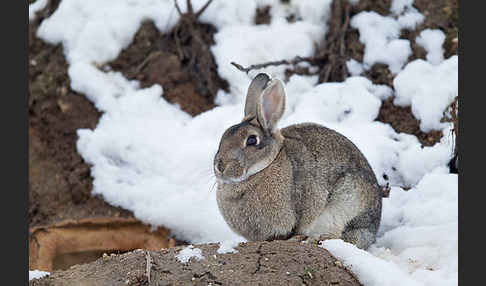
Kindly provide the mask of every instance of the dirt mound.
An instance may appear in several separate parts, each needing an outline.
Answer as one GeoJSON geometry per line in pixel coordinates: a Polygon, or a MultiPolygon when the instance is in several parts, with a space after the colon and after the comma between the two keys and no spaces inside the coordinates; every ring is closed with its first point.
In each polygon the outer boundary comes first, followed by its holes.
{"type": "Polygon", "coordinates": [[[159,285],[344,285],[361,285],[357,279],[336,259],[326,250],[313,244],[285,241],[274,241],[270,242],[255,242],[243,243],[236,247],[237,253],[217,254],[219,244],[194,245],[202,251],[203,259],[199,260],[192,258],[185,264],[177,260],[176,256],[183,247],[177,247],[155,251],[138,250],[120,255],[107,255],[89,264],[77,265],[65,271],[53,271],[50,276],[30,281],[29,285],[159,285]]]}

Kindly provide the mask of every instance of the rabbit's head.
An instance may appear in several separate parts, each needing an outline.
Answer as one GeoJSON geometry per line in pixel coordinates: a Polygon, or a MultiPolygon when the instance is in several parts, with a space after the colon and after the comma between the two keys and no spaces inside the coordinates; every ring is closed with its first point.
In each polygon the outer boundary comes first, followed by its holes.
{"type": "Polygon", "coordinates": [[[218,151],[214,159],[214,171],[218,181],[227,184],[238,183],[259,172],[271,164],[278,154],[282,147],[283,143],[283,138],[276,126],[285,109],[285,93],[283,83],[277,79],[271,79],[265,74],[259,73],[252,81],[248,89],[244,112],[244,117],[241,123],[235,125],[228,128],[224,133],[220,142],[218,151]]]}

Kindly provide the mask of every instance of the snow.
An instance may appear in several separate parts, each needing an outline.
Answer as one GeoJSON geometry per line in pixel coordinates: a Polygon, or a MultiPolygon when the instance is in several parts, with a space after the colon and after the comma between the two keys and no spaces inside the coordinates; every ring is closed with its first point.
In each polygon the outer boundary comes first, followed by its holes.
{"type": "Polygon", "coordinates": [[[458,176],[454,174],[448,174],[446,170],[439,168],[427,174],[415,187],[408,191],[395,187],[391,190],[390,199],[384,200],[382,221],[377,242],[370,247],[367,252],[341,240],[333,240],[325,241],[321,244],[354,272],[364,285],[458,285],[458,176]]]}
{"type": "Polygon", "coordinates": [[[397,15],[402,13],[407,9],[411,7],[412,7],[414,0],[393,0],[391,4],[390,10],[393,14],[397,14],[397,15]]]}
{"type": "MultiPolygon", "coordinates": [[[[218,96],[217,102],[221,104],[230,103],[241,103],[246,95],[248,86],[249,76],[238,70],[230,63],[235,62],[245,67],[254,64],[270,61],[275,61],[283,59],[289,59],[299,56],[305,57],[310,56],[314,53],[314,46],[325,33],[319,26],[304,22],[288,23],[285,21],[278,21],[274,19],[270,25],[262,25],[256,26],[240,25],[228,26],[220,30],[215,36],[215,40],[216,44],[211,49],[215,57],[219,75],[231,83],[229,95],[225,94],[218,96]]],[[[283,78],[286,65],[281,65],[250,71],[251,78],[260,72],[265,72],[273,76],[283,78]]]]}
{"type": "Polygon", "coordinates": [[[38,0],[31,4],[29,4],[29,22],[35,19],[36,13],[41,10],[45,8],[48,3],[49,0],[38,0]]]}
{"type": "Polygon", "coordinates": [[[395,74],[399,72],[412,52],[409,41],[404,39],[399,39],[401,28],[400,24],[394,18],[382,16],[373,11],[363,11],[351,18],[350,24],[352,28],[358,29],[360,35],[359,39],[365,46],[363,61],[365,69],[369,69],[373,64],[378,63],[387,64],[391,72],[395,74]]]}
{"type": "Polygon", "coordinates": [[[196,260],[200,260],[205,258],[202,255],[202,250],[198,248],[194,248],[194,246],[193,245],[189,245],[179,252],[176,256],[177,260],[182,263],[187,263],[190,259],[194,257],[196,260]]]}
{"type": "Polygon", "coordinates": [[[390,10],[394,16],[396,16],[399,24],[401,28],[408,29],[414,29],[424,21],[424,17],[417,9],[413,7],[413,0],[393,0],[391,6],[390,10]]]}
{"type": "Polygon", "coordinates": [[[90,0],[74,0],[72,1],[61,1],[57,10],[48,18],[42,22],[37,32],[38,36],[47,42],[53,44],[63,43],[63,46],[66,50],[66,57],[69,63],[73,64],[81,61],[89,63],[101,63],[115,59],[123,48],[129,45],[143,20],[153,20],[158,29],[165,31],[170,29],[179,18],[172,1],[168,0],[147,0],[143,1],[119,0],[108,0],[104,1],[90,0]]]}
{"type": "Polygon", "coordinates": [[[344,266],[357,276],[358,280],[364,285],[383,286],[387,286],[391,285],[398,286],[417,286],[421,285],[412,279],[402,270],[395,264],[376,257],[369,253],[341,240],[333,240],[322,241],[320,246],[328,250],[337,258],[342,261],[344,266]]]}
{"type": "Polygon", "coordinates": [[[394,79],[393,83],[396,93],[395,104],[401,106],[411,106],[414,116],[420,120],[420,129],[425,132],[441,129],[448,124],[439,122],[444,112],[458,94],[458,56],[454,55],[449,58],[438,65],[434,65],[421,59],[416,60],[407,64],[403,71],[394,79]]]}
{"type": "Polygon", "coordinates": [[[346,62],[347,68],[349,72],[352,76],[357,76],[364,72],[363,64],[362,64],[357,61],[353,59],[351,59],[346,62]]]}
{"type": "Polygon", "coordinates": [[[45,276],[50,275],[50,273],[45,271],[35,270],[29,270],[29,281],[35,279],[41,278],[45,276]]]}
{"type": "Polygon", "coordinates": [[[424,29],[419,35],[416,39],[416,43],[424,48],[427,52],[426,58],[428,62],[434,65],[440,64],[443,60],[443,52],[444,52],[442,47],[446,37],[444,33],[440,30],[436,29],[435,30],[431,29],[424,29]]]}
{"type": "MultiPolygon", "coordinates": [[[[312,0],[286,1],[288,2],[277,0],[258,0],[257,3],[257,7],[262,8],[266,6],[271,6],[270,15],[272,19],[272,22],[281,21],[287,17],[293,15],[297,19],[302,19],[309,23],[322,26],[322,24],[326,23],[329,17],[332,0],[326,0],[316,1],[312,0]]],[[[326,27],[321,27],[321,29],[326,29],[326,27]]]]}
{"type": "Polygon", "coordinates": [[[418,25],[422,24],[424,20],[424,16],[414,8],[409,8],[407,12],[401,15],[397,18],[398,23],[402,29],[406,29],[411,30],[415,29],[418,25]]]}
{"type": "MultiPolygon", "coordinates": [[[[350,23],[351,27],[359,30],[360,40],[365,46],[363,61],[363,66],[364,70],[368,70],[376,63],[386,64],[393,74],[398,74],[412,53],[409,40],[404,39],[400,39],[402,29],[413,30],[424,21],[424,17],[417,9],[412,6],[414,0],[394,0],[391,5],[391,14],[387,16],[383,16],[373,11],[363,11],[352,17],[350,23]]],[[[348,69],[351,64],[351,75],[356,75],[360,74],[359,67],[355,62],[348,62],[348,69]]]]}
{"type": "Polygon", "coordinates": [[[228,240],[220,242],[220,246],[217,251],[217,253],[221,254],[230,253],[238,253],[238,251],[233,247],[237,247],[241,241],[242,240],[228,240]]]}
{"type": "MultiPolygon", "coordinates": [[[[122,49],[129,45],[143,21],[151,20],[162,33],[175,25],[179,17],[172,0],[74,0],[61,2],[58,9],[40,24],[37,35],[46,42],[63,45],[72,89],[88,98],[103,113],[95,130],[78,129],[77,149],[86,162],[92,165],[93,195],[101,195],[108,203],[132,211],[138,219],[154,226],[166,226],[179,239],[193,243],[220,242],[219,253],[230,253],[243,239],[231,231],[220,214],[215,199],[215,180],[211,164],[221,136],[226,128],[242,120],[244,99],[251,78],[259,71],[283,79],[286,66],[269,67],[246,74],[233,67],[230,61],[246,66],[264,62],[313,55],[315,46],[326,36],[331,1],[322,1],[316,6],[311,6],[311,1],[292,1],[289,5],[276,0],[234,1],[214,0],[200,19],[216,26],[215,43],[211,48],[218,67],[217,73],[229,82],[229,92],[218,92],[216,100],[218,106],[195,117],[191,117],[161,97],[165,87],[156,85],[142,89],[137,81],[129,81],[119,72],[100,70],[97,66],[116,58],[122,49]],[[253,25],[255,8],[271,4],[272,23],[265,25],[253,25]],[[289,24],[284,18],[295,13],[297,21],[289,24]]],[[[352,17],[350,25],[358,30],[361,42],[365,45],[363,62],[352,60],[346,62],[351,75],[343,82],[317,83],[317,76],[292,75],[286,83],[286,110],[278,127],[303,122],[315,122],[336,130],[354,142],[367,158],[381,185],[391,184],[391,196],[383,201],[383,218],[377,241],[367,252],[339,240],[323,242],[323,246],[344,262],[357,276],[364,285],[451,285],[457,281],[457,175],[448,174],[447,163],[452,156],[453,140],[449,135],[452,124],[439,122],[443,112],[458,93],[458,56],[442,59],[442,43],[437,32],[422,32],[416,42],[427,50],[427,60],[408,61],[411,51],[409,40],[399,39],[402,29],[412,29],[424,19],[413,6],[413,0],[393,0],[389,16],[382,16],[372,11],[364,11],[352,17]],[[394,131],[391,125],[376,121],[382,101],[392,96],[396,105],[411,107],[413,113],[420,121],[421,131],[440,130],[444,135],[440,142],[430,147],[423,147],[415,136],[394,131]],[[376,63],[385,63],[394,75],[393,88],[375,84],[360,75],[376,63]]],[[[202,251],[191,245],[180,251],[177,257],[184,264],[191,258],[202,259],[202,251]]],[[[207,1],[192,0],[196,11],[207,1]]],[[[185,1],[178,1],[182,11],[186,10],[185,1]]]]}

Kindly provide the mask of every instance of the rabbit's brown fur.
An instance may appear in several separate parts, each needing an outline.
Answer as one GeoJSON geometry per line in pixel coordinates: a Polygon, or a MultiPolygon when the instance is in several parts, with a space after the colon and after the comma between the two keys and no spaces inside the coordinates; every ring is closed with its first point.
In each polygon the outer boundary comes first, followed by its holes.
{"type": "Polygon", "coordinates": [[[374,241],[380,223],[382,196],[375,175],[365,157],[351,141],[335,131],[313,123],[296,124],[279,130],[275,126],[283,113],[285,98],[282,84],[278,79],[270,80],[265,74],[258,74],[250,86],[245,109],[245,117],[242,122],[229,128],[223,135],[218,152],[215,157],[215,172],[218,179],[217,202],[224,219],[233,230],[249,240],[266,240],[287,238],[299,234],[313,238],[341,238],[366,250],[374,241]],[[245,146],[249,136],[258,137],[258,145],[245,146]]]}

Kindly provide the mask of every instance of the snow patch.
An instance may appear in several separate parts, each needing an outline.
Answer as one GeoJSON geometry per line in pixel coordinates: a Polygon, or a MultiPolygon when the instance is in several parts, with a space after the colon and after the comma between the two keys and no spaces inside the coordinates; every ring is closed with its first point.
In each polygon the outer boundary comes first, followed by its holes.
{"type": "Polygon", "coordinates": [[[419,11],[414,8],[410,8],[407,12],[399,16],[398,15],[397,21],[401,28],[404,29],[413,30],[418,26],[423,23],[424,19],[424,17],[419,11]]]}
{"type": "Polygon", "coordinates": [[[220,246],[217,251],[217,253],[221,254],[230,253],[238,253],[238,251],[233,247],[236,247],[243,241],[239,240],[226,240],[221,242],[220,241],[220,246]]]}
{"type": "Polygon", "coordinates": [[[48,3],[49,0],[38,0],[31,4],[29,4],[29,22],[35,19],[36,13],[41,10],[45,8],[48,3]]]}
{"type": "Polygon", "coordinates": [[[380,232],[376,242],[367,250],[374,255],[394,263],[404,270],[415,280],[427,285],[457,285],[458,280],[458,174],[449,174],[447,169],[439,168],[425,175],[417,185],[408,191],[397,188],[392,188],[389,199],[383,200],[383,212],[380,232]]]}
{"type": "Polygon", "coordinates": [[[438,65],[434,65],[421,59],[416,60],[408,64],[401,73],[397,75],[393,82],[396,93],[396,97],[393,103],[399,106],[410,106],[415,117],[420,120],[420,129],[425,132],[433,130],[440,130],[448,124],[440,122],[444,112],[458,94],[458,56],[454,55],[438,65]]]}
{"type": "Polygon", "coordinates": [[[194,246],[193,245],[189,245],[179,252],[176,256],[177,260],[182,263],[187,263],[190,259],[194,257],[196,260],[200,260],[205,258],[202,255],[202,250],[198,248],[194,248],[194,246]]]}
{"type": "Polygon", "coordinates": [[[351,59],[346,62],[347,68],[349,72],[352,76],[359,76],[364,71],[363,64],[353,59],[351,59]]]}
{"type": "Polygon", "coordinates": [[[328,240],[321,242],[321,246],[327,249],[357,276],[360,282],[366,285],[430,285],[434,286],[447,285],[457,285],[458,281],[458,178],[456,174],[449,174],[444,170],[427,174],[416,187],[408,191],[398,188],[392,188],[389,198],[383,200],[383,212],[379,235],[376,242],[366,251],[359,249],[353,245],[339,240],[328,240]]]}
{"type": "Polygon", "coordinates": [[[443,60],[443,53],[444,51],[442,47],[446,37],[444,33],[440,30],[424,29],[416,39],[416,43],[421,46],[425,49],[427,53],[426,57],[427,61],[434,65],[440,64],[443,60]]]}
{"type": "Polygon", "coordinates": [[[344,266],[357,276],[358,280],[364,285],[375,286],[388,286],[392,285],[397,286],[418,286],[423,285],[410,278],[406,273],[393,263],[376,257],[369,253],[356,247],[355,245],[339,240],[334,239],[321,242],[320,247],[327,249],[334,256],[338,259],[341,260],[344,266]]]}
{"type": "MultiPolygon", "coordinates": [[[[413,30],[424,21],[424,16],[416,9],[412,5],[414,0],[393,0],[391,7],[391,15],[387,16],[383,16],[373,11],[364,11],[352,17],[351,22],[351,27],[359,30],[360,40],[365,46],[363,61],[363,66],[364,70],[368,70],[376,63],[387,64],[392,74],[398,74],[412,53],[409,40],[400,39],[401,31],[403,29],[413,30]]],[[[351,70],[351,75],[356,75],[360,74],[359,69],[362,68],[354,62],[346,63],[351,70]]]]}
{"type": "Polygon", "coordinates": [[[215,56],[215,60],[218,67],[218,74],[231,83],[230,88],[230,94],[222,93],[218,94],[217,103],[222,104],[230,103],[233,104],[242,102],[246,95],[249,80],[259,73],[264,72],[274,77],[284,78],[284,71],[288,66],[284,65],[276,66],[272,66],[257,70],[252,70],[248,75],[234,67],[230,62],[235,62],[245,67],[254,64],[258,64],[270,61],[276,61],[284,59],[291,59],[298,55],[303,57],[310,56],[314,53],[314,45],[324,36],[323,31],[319,26],[304,22],[288,23],[285,21],[279,21],[270,25],[247,26],[239,25],[229,26],[220,30],[215,36],[216,45],[212,46],[211,50],[215,56]]]}
{"type": "MultiPolygon", "coordinates": [[[[325,26],[330,16],[332,0],[323,0],[319,1],[309,0],[291,1],[287,1],[273,0],[257,0],[257,7],[261,8],[267,6],[271,7],[270,11],[271,21],[272,23],[281,22],[286,22],[286,18],[291,16],[298,21],[302,21],[321,26],[325,26]]],[[[327,27],[322,27],[323,29],[327,29],[327,27]]]]}
{"type": "Polygon", "coordinates": [[[390,10],[394,16],[398,17],[397,20],[401,28],[412,30],[414,29],[424,21],[424,17],[417,9],[413,7],[414,0],[393,0],[391,6],[390,10]]]}
{"type": "Polygon", "coordinates": [[[29,270],[29,281],[35,279],[41,278],[45,276],[50,275],[50,272],[43,271],[37,270],[29,270]]]}
{"type": "Polygon", "coordinates": [[[365,46],[363,60],[364,67],[367,71],[374,63],[380,63],[387,64],[391,72],[395,74],[399,72],[412,52],[409,41],[403,39],[399,39],[401,28],[400,24],[393,18],[382,16],[373,11],[365,11],[353,16],[350,23],[351,27],[359,30],[360,40],[365,46]]]}

